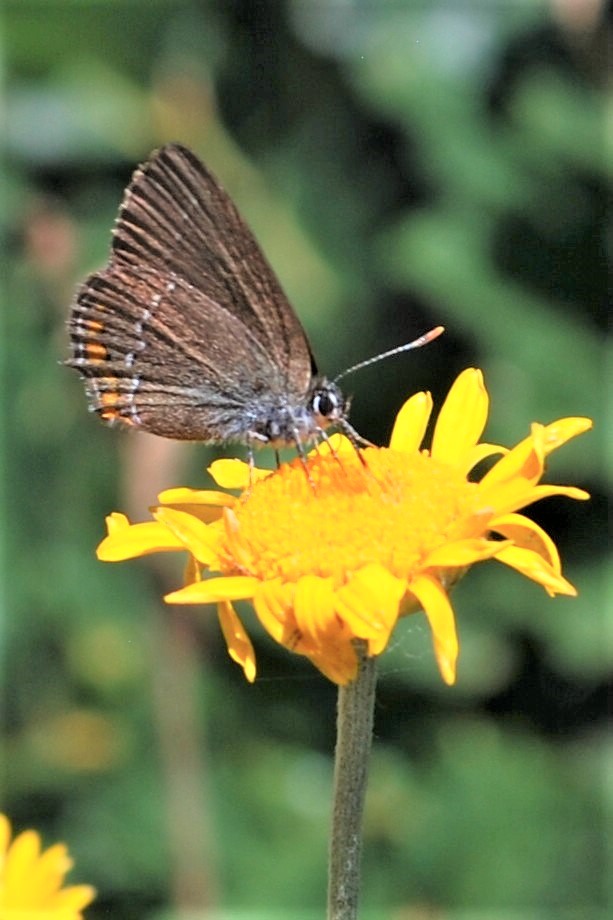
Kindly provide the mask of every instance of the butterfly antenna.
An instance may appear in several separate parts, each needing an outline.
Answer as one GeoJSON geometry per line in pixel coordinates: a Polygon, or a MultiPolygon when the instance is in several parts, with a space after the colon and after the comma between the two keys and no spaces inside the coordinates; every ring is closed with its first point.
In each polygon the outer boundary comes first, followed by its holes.
{"type": "Polygon", "coordinates": [[[336,377],[333,382],[335,383],[349,374],[392,356],[421,347],[429,343],[442,334],[444,330],[444,326],[438,326],[414,340],[410,342],[360,362],[345,370],[336,377]]]}

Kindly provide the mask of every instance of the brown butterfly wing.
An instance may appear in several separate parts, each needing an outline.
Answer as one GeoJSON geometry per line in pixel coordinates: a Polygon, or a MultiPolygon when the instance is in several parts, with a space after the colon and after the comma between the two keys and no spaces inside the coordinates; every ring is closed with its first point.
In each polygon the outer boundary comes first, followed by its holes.
{"type": "MultiPolygon", "coordinates": [[[[275,368],[279,386],[293,396],[306,393],[316,370],[306,336],[296,315],[255,239],[231,200],[212,175],[192,152],[178,144],[169,144],[154,153],[148,161],[135,172],[125,194],[114,230],[111,263],[150,267],[171,277],[176,275],[204,294],[208,302],[216,303],[220,323],[229,315],[240,321],[251,336],[265,347],[275,368]]],[[[186,320],[197,323],[198,317],[191,312],[186,320]]]]}

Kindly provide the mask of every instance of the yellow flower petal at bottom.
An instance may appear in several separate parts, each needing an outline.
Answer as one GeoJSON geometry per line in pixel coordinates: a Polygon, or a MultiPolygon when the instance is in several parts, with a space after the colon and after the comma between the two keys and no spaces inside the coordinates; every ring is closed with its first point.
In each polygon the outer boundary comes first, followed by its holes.
{"type": "Polygon", "coordinates": [[[259,583],[254,594],[253,600],[255,611],[262,625],[269,633],[274,640],[283,645],[288,646],[292,638],[296,633],[296,626],[293,614],[294,585],[284,583],[280,577],[259,583]]]}
{"type": "Polygon", "coordinates": [[[273,579],[260,585],[254,596],[253,601],[258,618],[273,639],[298,654],[306,656],[328,678],[338,684],[344,685],[354,678],[357,672],[357,657],[351,641],[352,636],[345,624],[330,611],[328,588],[320,583],[326,580],[306,576],[295,586],[283,583],[281,579],[273,579]],[[317,612],[313,615],[304,609],[310,598],[317,606],[317,612]],[[301,632],[299,621],[306,632],[301,632]]]}
{"type": "Polygon", "coordinates": [[[335,599],[332,579],[309,575],[301,577],[296,586],[293,606],[297,629],[317,641],[318,637],[324,636],[329,630],[329,623],[334,614],[334,605],[335,599]]]}
{"type": "Polygon", "coordinates": [[[0,919],[5,920],[42,920],[48,918],[55,920],[79,920],[82,916],[81,912],[94,898],[95,890],[89,885],[76,885],[62,888],[65,875],[72,868],[73,862],[64,843],[57,843],[42,853],[40,837],[36,831],[28,830],[21,833],[11,842],[11,827],[6,816],[0,814],[0,919]]]}
{"type": "Polygon", "coordinates": [[[348,626],[352,634],[368,641],[370,655],[377,655],[384,649],[398,617],[400,601],[406,590],[406,582],[394,576],[383,566],[375,562],[360,569],[346,585],[336,591],[336,612],[348,626]]]}
{"type": "Polygon", "coordinates": [[[28,882],[32,883],[38,894],[40,900],[44,903],[48,896],[56,890],[63,877],[73,866],[73,861],[69,858],[67,848],[64,844],[56,843],[42,854],[40,847],[40,841],[36,832],[26,831],[26,835],[36,838],[36,847],[32,849],[26,869],[28,882]]]}
{"type": "Polygon", "coordinates": [[[255,655],[253,646],[243,626],[232,605],[229,601],[223,601],[218,604],[218,616],[230,657],[241,666],[247,680],[251,683],[255,680],[256,672],[255,655]]]}
{"type": "MultiPolygon", "coordinates": [[[[91,886],[85,885],[73,885],[59,892],[56,896],[57,909],[58,913],[57,916],[52,915],[48,920],[75,920],[83,916],[82,912],[84,908],[88,906],[95,897],[95,891],[91,886]]],[[[25,918],[18,918],[14,920],[25,920],[25,918]]]]}
{"type": "Polygon", "coordinates": [[[345,685],[355,679],[357,672],[357,655],[352,642],[343,630],[331,630],[331,631],[319,648],[310,647],[305,643],[298,643],[295,649],[296,652],[306,655],[313,664],[330,680],[339,685],[345,685]]]}
{"type": "Polygon", "coordinates": [[[352,642],[352,634],[344,622],[335,615],[334,608],[335,597],[330,579],[324,579],[313,576],[304,576],[297,584],[294,597],[293,610],[296,621],[296,633],[291,638],[289,647],[294,651],[306,656],[330,679],[341,685],[354,678],[357,670],[357,658],[352,642]]]}
{"type": "Polygon", "coordinates": [[[455,682],[456,672],[456,665],[459,648],[453,610],[446,592],[438,580],[422,574],[412,581],[410,585],[410,592],[416,596],[421,605],[428,620],[432,632],[434,649],[440,673],[446,684],[451,685],[455,682]]]}
{"type": "MultiPolygon", "coordinates": [[[[21,903],[16,902],[11,906],[39,907],[40,893],[37,886],[33,884],[31,895],[26,895],[28,883],[36,881],[33,877],[40,854],[40,837],[35,831],[29,830],[23,832],[16,837],[11,847],[10,856],[3,870],[3,886],[7,892],[23,892],[21,903]]],[[[71,865],[62,858],[62,868],[65,873],[70,869],[71,865]]]]}

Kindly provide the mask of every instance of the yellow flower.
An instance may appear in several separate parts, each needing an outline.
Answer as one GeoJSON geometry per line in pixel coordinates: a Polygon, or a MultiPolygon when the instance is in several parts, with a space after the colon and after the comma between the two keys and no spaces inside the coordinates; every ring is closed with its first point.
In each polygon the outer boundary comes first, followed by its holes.
{"type": "Polygon", "coordinates": [[[214,491],[171,489],[161,494],[151,523],[131,525],[123,514],[108,517],[108,535],[97,548],[100,560],[115,561],[153,552],[182,550],[190,553],[185,586],[165,597],[172,604],[217,604],[220,622],[231,657],[241,665],[248,680],[256,678],[253,646],[231,602],[251,598],[260,622],[277,642],[307,657],[331,680],[342,685],[355,678],[357,663],[354,640],[365,640],[370,656],[383,652],[399,616],[423,609],[429,623],[440,673],[449,685],[455,681],[458,640],[448,590],[472,563],[494,558],[541,584],[550,595],[577,593],[563,577],[554,541],[536,524],[517,512],[526,505],[551,494],[585,500],[589,495],[578,488],[540,484],[547,454],[592,426],[588,418],[565,418],[549,425],[533,424],[529,436],[510,450],[479,442],[487,418],[488,400],[480,371],[469,368],[456,379],[440,412],[429,451],[419,449],[433,408],[429,393],[417,393],[399,410],[389,448],[367,448],[359,454],[343,437],[333,436],[334,453],[326,445],[309,455],[306,472],[299,458],[275,471],[251,470],[239,460],[219,460],[210,469],[219,486],[243,490],[240,498],[214,491]],[[477,463],[495,454],[502,455],[477,482],[467,478],[477,463]],[[218,575],[203,579],[202,570],[218,575]]]}
{"type": "Polygon", "coordinates": [[[11,841],[11,825],[5,815],[0,814],[0,920],[78,920],[83,917],[82,910],[94,899],[95,891],[90,885],[79,885],[63,888],[64,877],[72,867],[73,863],[64,844],[59,842],[42,853],[40,835],[34,830],[25,830],[11,841]]]}

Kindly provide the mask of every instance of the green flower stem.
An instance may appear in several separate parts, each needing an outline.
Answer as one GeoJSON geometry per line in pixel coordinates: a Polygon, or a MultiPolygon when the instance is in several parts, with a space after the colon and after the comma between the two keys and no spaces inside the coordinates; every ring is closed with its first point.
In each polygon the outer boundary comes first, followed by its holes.
{"type": "Polygon", "coordinates": [[[361,830],[367,781],[368,763],[372,738],[376,677],[376,658],[367,656],[366,642],[360,641],[355,643],[358,656],[358,674],[351,684],[339,688],[337,711],[337,739],[335,756],[334,792],[329,863],[328,898],[328,920],[353,920],[357,917],[362,843],[361,830]]]}

